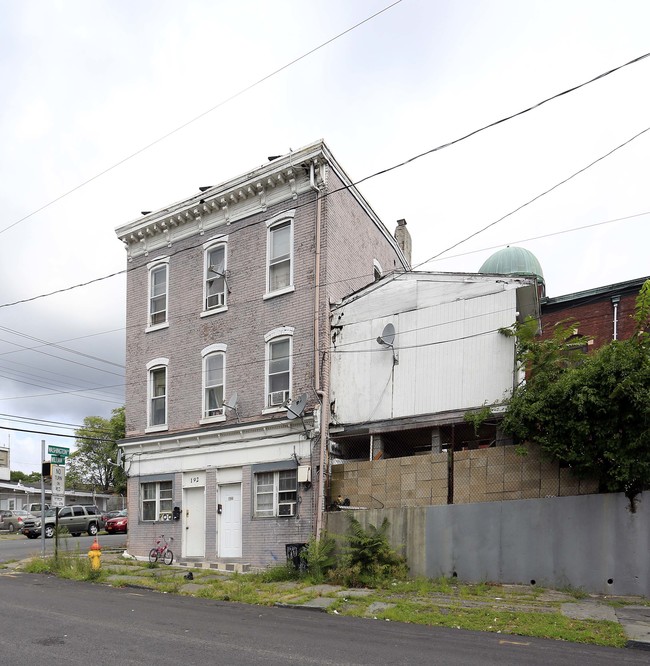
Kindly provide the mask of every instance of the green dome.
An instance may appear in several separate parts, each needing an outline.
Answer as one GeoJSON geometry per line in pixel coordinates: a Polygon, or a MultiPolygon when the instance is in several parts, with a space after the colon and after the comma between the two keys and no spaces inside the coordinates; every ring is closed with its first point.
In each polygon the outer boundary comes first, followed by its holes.
{"type": "Polygon", "coordinates": [[[483,264],[478,272],[483,273],[515,275],[535,275],[541,284],[544,284],[543,272],[540,263],[532,252],[520,247],[511,247],[509,246],[491,255],[483,264]]]}

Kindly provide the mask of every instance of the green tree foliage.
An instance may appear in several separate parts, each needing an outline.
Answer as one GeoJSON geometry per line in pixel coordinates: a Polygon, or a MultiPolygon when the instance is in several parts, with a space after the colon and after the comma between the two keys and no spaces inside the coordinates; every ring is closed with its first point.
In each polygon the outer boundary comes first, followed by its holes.
{"type": "Polygon", "coordinates": [[[10,480],[13,482],[19,482],[26,485],[40,484],[41,478],[41,473],[37,472],[33,472],[29,474],[19,471],[10,471],[10,480]]]}
{"type": "Polygon", "coordinates": [[[125,437],[125,417],[124,406],[113,410],[111,419],[94,416],[86,417],[82,428],[75,431],[77,450],[70,455],[68,462],[68,469],[66,475],[66,484],[69,488],[74,486],[89,489],[94,488],[99,492],[107,492],[112,489],[118,492],[126,492],[126,476],[123,470],[116,465],[118,449],[116,441],[125,437]]]}
{"type": "Polygon", "coordinates": [[[650,334],[645,332],[650,312],[650,281],[645,284],[638,297],[635,318],[637,329],[631,339],[611,342],[593,353],[585,354],[580,350],[585,341],[572,335],[573,326],[559,326],[551,340],[541,341],[534,337],[530,322],[512,328],[510,334],[517,335],[518,358],[527,370],[527,380],[515,389],[503,422],[504,431],[520,440],[537,444],[552,458],[568,465],[576,476],[597,478],[603,491],[622,492],[629,498],[631,510],[635,511],[635,497],[645,489],[650,489],[650,334]]]}

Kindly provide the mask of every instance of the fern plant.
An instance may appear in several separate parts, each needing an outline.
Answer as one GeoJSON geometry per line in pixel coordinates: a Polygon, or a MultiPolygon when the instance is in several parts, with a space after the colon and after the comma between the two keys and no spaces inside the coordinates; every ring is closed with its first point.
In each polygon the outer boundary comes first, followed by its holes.
{"type": "Polygon", "coordinates": [[[407,569],[405,559],[397,553],[390,545],[387,534],[390,523],[386,517],[379,528],[370,523],[366,530],[352,514],[348,514],[348,532],[346,536],[345,561],[344,571],[342,575],[347,585],[358,586],[377,586],[389,579],[406,577],[407,569]]]}
{"type": "Polygon", "coordinates": [[[310,578],[314,583],[322,583],[325,579],[326,573],[335,565],[336,561],[334,554],[336,543],[334,539],[324,532],[318,540],[312,534],[305,548],[301,551],[300,556],[304,561],[310,578]]]}

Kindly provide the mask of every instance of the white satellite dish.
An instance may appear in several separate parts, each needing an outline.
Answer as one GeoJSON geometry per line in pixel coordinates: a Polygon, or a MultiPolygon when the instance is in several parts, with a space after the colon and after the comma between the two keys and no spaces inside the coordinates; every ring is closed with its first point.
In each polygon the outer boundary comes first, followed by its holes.
{"type": "Polygon", "coordinates": [[[300,398],[296,400],[291,402],[287,408],[287,419],[292,420],[301,417],[303,413],[306,406],[307,400],[307,394],[303,393],[300,398]]]}
{"type": "Polygon", "coordinates": [[[227,401],[223,403],[224,408],[234,411],[236,415],[238,423],[239,421],[239,414],[237,409],[238,399],[238,395],[235,391],[227,401]]]}
{"type": "Polygon", "coordinates": [[[381,345],[389,347],[392,347],[394,342],[395,336],[395,329],[393,323],[388,323],[384,328],[381,335],[377,338],[377,342],[381,345]]]}
{"type": "Polygon", "coordinates": [[[224,407],[229,408],[227,409],[235,410],[237,406],[238,399],[238,395],[235,391],[228,400],[224,403],[224,407]]]}

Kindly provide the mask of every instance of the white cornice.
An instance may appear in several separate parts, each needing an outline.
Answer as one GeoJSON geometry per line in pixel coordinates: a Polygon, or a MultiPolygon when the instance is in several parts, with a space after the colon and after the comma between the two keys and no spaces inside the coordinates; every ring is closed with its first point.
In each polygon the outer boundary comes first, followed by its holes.
{"type": "Polygon", "coordinates": [[[116,233],[125,244],[129,260],[163,247],[171,247],[173,242],[223,226],[266,210],[269,206],[297,199],[298,195],[310,191],[310,166],[314,164],[318,185],[326,184],[324,143],[318,142],[300,150],[276,159],[247,174],[242,175],[160,210],[149,213],[142,217],[117,228],[116,233]]]}

